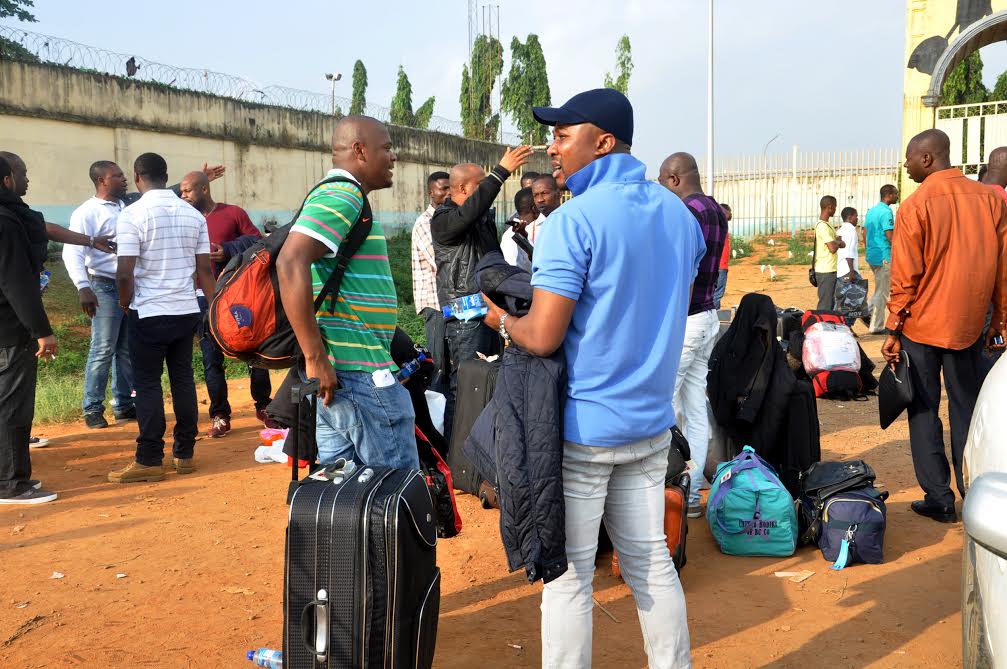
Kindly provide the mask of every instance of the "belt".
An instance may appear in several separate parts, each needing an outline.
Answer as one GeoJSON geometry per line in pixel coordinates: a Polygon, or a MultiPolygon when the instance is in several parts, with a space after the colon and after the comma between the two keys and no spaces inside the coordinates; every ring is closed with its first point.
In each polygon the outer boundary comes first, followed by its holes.
{"type": "Polygon", "coordinates": [[[109,277],[89,272],[88,275],[90,280],[94,281],[97,280],[109,282],[114,282],[117,280],[113,277],[109,277]]]}

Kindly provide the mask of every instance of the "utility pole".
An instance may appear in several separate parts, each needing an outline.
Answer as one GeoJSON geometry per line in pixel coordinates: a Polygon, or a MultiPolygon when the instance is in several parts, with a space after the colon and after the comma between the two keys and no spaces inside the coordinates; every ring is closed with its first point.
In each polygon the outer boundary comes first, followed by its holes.
{"type": "Polygon", "coordinates": [[[713,196],[714,190],[714,0],[708,0],[708,103],[707,107],[708,123],[707,143],[706,176],[707,185],[706,190],[707,195],[713,196]]]}

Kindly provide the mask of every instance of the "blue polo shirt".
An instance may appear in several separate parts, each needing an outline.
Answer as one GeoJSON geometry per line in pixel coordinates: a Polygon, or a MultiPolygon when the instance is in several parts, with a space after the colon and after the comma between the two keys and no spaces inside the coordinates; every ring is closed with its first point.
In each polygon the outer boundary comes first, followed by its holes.
{"type": "Polygon", "coordinates": [[[532,286],[577,301],[563,347],[568,368],[568,385],[564,416],[564,439],[584,445],[610,447],[626,445],[657,435],[675,425],[673,395],[689,307],[691,286],[707,247],[698,222],[678,197],[658,184],[645,180],[645,165],[629,154],[613,154],[596,160],[568,178],[567,185],[575,197],[554,212],[542,228],[533,259],[532,286]]]}
{"type": "Polygon", "coordinates": [[[890,205],[880,202],[867,211],[864,224],[866,232],[866,259],[868,264],[874,267],[880,266],[886,261],[891,263],[891,242],[885,237],[885,232],[894,230],[894,218],[890,205]]]}

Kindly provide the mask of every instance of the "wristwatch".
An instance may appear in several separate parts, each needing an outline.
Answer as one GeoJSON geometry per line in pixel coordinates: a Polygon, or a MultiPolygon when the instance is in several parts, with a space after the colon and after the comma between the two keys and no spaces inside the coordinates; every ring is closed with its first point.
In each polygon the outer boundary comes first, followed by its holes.
{"type": "Polygon", "coordinates": [[[509,343],[511,339],[509,334],[506,329],[505,322],[509,316],[508,312],[501,315],[499,325],[499,331],[500,335],[506,343],[509,343]]]}

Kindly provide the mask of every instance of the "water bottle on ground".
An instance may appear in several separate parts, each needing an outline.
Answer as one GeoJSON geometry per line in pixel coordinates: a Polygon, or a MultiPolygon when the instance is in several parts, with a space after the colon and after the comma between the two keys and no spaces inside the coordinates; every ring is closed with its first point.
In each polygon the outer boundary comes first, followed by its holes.
{"type": "Polygon", "coordinates": [[[250,650],[247,653],[247,659],[257,666],[269,669],[283,669],[282,651],[263,648],[254,651],[250,650]]]}

